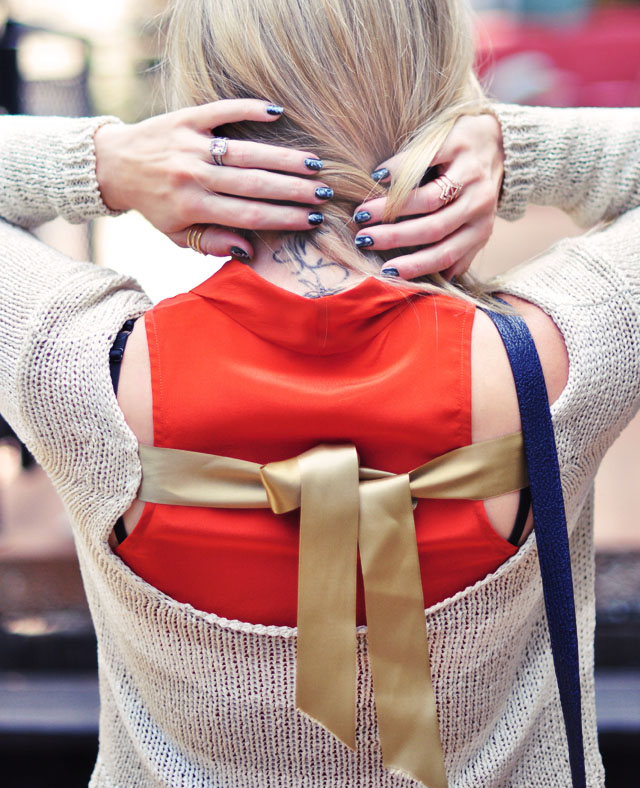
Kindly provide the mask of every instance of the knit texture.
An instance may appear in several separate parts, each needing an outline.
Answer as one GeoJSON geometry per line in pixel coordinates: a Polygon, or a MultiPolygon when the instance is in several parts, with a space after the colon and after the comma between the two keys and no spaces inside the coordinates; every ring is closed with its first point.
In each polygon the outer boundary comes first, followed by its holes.
{"type": "MultiPolygon", "coordinates": [[[[6,222],[0,222],[0,408],[49,474],[72,518],[81,568],[98,638],[101,701],[100,750],[90,788],[414,788],[419,784],[382,769],[364,629],[358,633],[358,749],[354,754],[319,726],[295,711],[295,630],[224,620],[171,599],[137,577],[111,551],[106,540],[118,516],[130,506],[141,479],[136,439],[127,426],[111,389],[108,350],[123,321],[150,309],[150,301],[131,278],[88,264],[72,262],[6,222]]],[[[593,478],[603,454],[638,408],[640,395],[640,210],[640,167],[637,154],[638,111],[551,110],[496,107],[503,124],[507,171],[500,213],[515,218],[529,202],[562,206],[587,225],[628,212],[606,227],[561,244],[505,277],[500,287],[541,305],[564,333],[570,360],[569,384],[552,408],[570,538],[580,650],[586,766],[589,788],[603,787],[604,776],[597,744],[593,681],[594,563],[592,532],[593,478]]],[[[485,579],[425,611],[446,767],[450,788],[570,788],[570,778],[564,730],[550,652],[534,534],[515,555],[485,579]]],[[[15,118],[0,118],[0,215],[28,228],[57,212],[75,220],[106,213],[95,179],[92,134],[100,120],[64,121],[55,131],[48,120],[30,119],[28,132],[15,118]],[[18,153],[28,177],[21,178],[15,162],[18,153]]]]}

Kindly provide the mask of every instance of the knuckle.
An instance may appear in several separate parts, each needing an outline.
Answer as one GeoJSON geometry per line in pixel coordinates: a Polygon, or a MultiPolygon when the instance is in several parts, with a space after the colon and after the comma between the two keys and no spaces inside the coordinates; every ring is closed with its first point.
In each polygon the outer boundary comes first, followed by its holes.
{"type": "Polygon", "coordinates": [[[308,182],[296,179],[292,179],[290,187],[291,198],[297,202],[311,203],[315,201],[314,191],[316,187],[315,184],[310,185],[308,182]]]}
{"type": "Polygon", "coordinates": [[[168,181],[170,186],[175,189],[179,189],[183,187],[192,180],[192,175],[188,167],[184,166],[181,162],[175,161],[170,164],[169,168],[168,181]]]}
{"type": "Polygon", "coordinates": [[[444,221],[439,217],[432,217],[424,227],[422,241],[424,243],[433,243],[442,238],[445,234],[444,221]]]}
{"type": "Polygon", "coordinates": [[[451,267],[451,266],[458,261],[453,253],[450,249],[444,248],[446,249],[441,250],[438,256],[439,270],[451,267]]]}
{"type": "Polygon", "coordinates": [[[376,239],[378,248],[398,248],[403,245],[401,234],[399,230],[394,226],[390,226],[385,229],[384,233],[380,238],[376,239]]]}
{"type": "Polygon", "coordinates": [[[176,211],[176,217],[182,226],[186,226],[193,223],[196,212],[196,206],[193,200],[188,199],[186,200],[181,200],[178,205],[176,211]]]}
{"type": "Polygon", "coordinates": [[[279,155],[279,160],[278,165],[284,169],[299,171],[301,170],[307,174],[309,171],[304,165],[304,159],[309,157],[304,153],[301,158],[299,153],[293,150],[286,150],[279,155]]]}
{"type": "Polygon", "coordinates": [[[482,168],[479,162],[475,161],[470,161],[466,166],[465,176],[468,183],[476,182],[482,179],[484,173],[482,168]]]}
{"type": "Polygon", "coordinates": [[[412,261],[404,264],[402,272],[403,278],[412,279],[431,273],[432,269],[427,262],[424,261],[420,262],[412,261]]]}
{"type": "Polygon", "coordinates": [[[257,171],[252,173],[244,172],[237,175],[236,185],[241,194],[248,195],[264,196],[266,190],[265,177],[263,173],[257,171]]]}
{"type": "Polygon", "coordinates": [[[291,230],[298,230],[302,228],[310,228],[313,226],[308,223],[308,212],[297,210],[290,210],[287,214],[287,216],[285,220],[287,228],[291,230]]]}
{"type": "Polygon", "coordinates": [[[480,228],[480,234],[483,239],[486,240],[491,236],[493,230],[494,224],[494,218],[492,214],[490,217],[485,217],[480,223],[479,230],[480,228]]]}
{"type": "Polygon", "coordinates": [[[257,230],[263,228],[264,220],[263,212],[259,206],[251,205],[245,208],[243,212],[243,225],[248,229],[257,230]]]}
{"type": "Polygon", "coordinates": [[[233,152],[233,156],[239,167],[244,167],[248,166],[250,159],[250,152],[245,145],[236,143],[238,148],[233,152]]]}
{"type": "Polygon", "coordinates": [[[479,204],[482,210],[487,211],[491,211],[495,208],[497,197],[496,191],[491,184],[484,184],[481,189],[479,195],[479,204]]]}

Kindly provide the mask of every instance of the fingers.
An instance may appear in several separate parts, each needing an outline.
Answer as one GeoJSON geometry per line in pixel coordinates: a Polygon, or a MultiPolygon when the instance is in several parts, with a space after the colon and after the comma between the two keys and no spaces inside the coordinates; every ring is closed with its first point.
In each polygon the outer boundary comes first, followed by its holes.
{"type": "Polygon", "coordinates": [[[257,169],[242,169],[222,167],[211,167],[203,163],[198,175],[200,183],[207,191],[262,200],[274,200],[303,203],[310,205],[321,205],[333,197],[333,190],[321,182],[257,169]]]}
{"type": "Polygon", "coordinates": [[[202,254],[222,257],[233,256],[242,260],[252,259],[254,252],[252,245],[240,235],[226,228],[205,225],[195,226],[178,232],[169,234],[170,239],[179,246],[184,248],[189,247],[202,254]]]}
{"type": "Polygon", "coordinates": [[[226,99],[194,107],[179,110],[186,124],[199,130],[209,130],[226,124],[244,121],[270,122],[276,120],[283,114],[284,110],[281,106],[264,101],[253,99],[226,99]]]}
{"type": "MultiPolygon", "coordinates": [[[[224,166],[234,168],[259,169],[310,175],[322,169],[322,161],[314,154],[266,144],[241,140],[228,140],[227,152],[222,156],[224,166]]],[[[212,163],[211,154],[209,148],[210,138],[208,138],[202,148],[202,157],[208,164],[212,163]]]]}
{"type": "MultiPolygon", "coordinates": [[[[479,220],[491,214],[484,203],[474,198],[469,200],[462,190],[460,196],[447,202],[443,182],[430,182],[425,186],[413,191],[402,209],[400,218],[407,215],[414,217],[393,223],[374,223],[383,221],[385,198],[376,199],[361,205],[359,210],[354,215],[354,220],[361,228],[356,237],[356,245],[370,247],[381,250],[433,244],[450,235],[465,224],[479,220]],[[365,242],[359,241],[362,236],[370,240],[365,242]]],[[[458,183],[451,177],[449,183],[458,183]]]]}
{"type": "Polygon", "coordinates": [[[464,272],[477,252],[487,241],[482,239],[483,234],[475,225],[466,225],[439,243],[412,253],[395,258],[387,264],[396,269],[400,277],[404,279],[411,279],[434,273],[454,271],[452,275],[458,276],[464,272]]]}
{"type": "Polygon", "coordinates": [[[450,235],[465,223],[468,217],[465,211],[458,206],[456,211],[452,210],[418,218],[405,220],[395,224],[385,224],[367,228],[358,232],[355,241],[357,247],[359,243],[359,238],[365,237],[371,240],[364,246],[378,250],[385,250],[404,247],[424,246],[430,244],[434,244],[450,235]]]}
{"type": "MultiPolygon", "coordinates": [[[[407,216],[415,216],[434,212],[443,207],[444,203],[440,196],[443,188],[437,183],[430,183],[425,186],[412,191],[408,199],[401,208],[399,218],[407,216]]],[[[381,197],[362,203],[356,210],[353,217],[357,224],[364,226],[382,222],[386,205],[386,197],[381,197]]]]}
{"type": "Polygon", "coordinates": [[[279,205],[251,200],[247,200],[232,196],[204,193],[192,203],[187,204],[184,208],[185,225],[198,223],[219,225],[257,231],[273,230],[290,231],[309,230],[323,223],[324,217],[320,211],[307,208],[279,205]]]}

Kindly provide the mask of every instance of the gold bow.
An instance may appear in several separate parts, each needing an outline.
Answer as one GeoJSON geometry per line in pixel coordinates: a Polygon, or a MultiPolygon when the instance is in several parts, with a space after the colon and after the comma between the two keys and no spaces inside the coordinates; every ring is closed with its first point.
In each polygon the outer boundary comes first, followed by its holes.
{"type": "Polygon", "coordinates": [[[520,432],[505,437],[463,447],[434,459],[407,474],[395,474],[360,467],[354,445],[319,445],[293,459],[263,465],[226,457],[143,445],[139,447],[144,476],[138,497],[144,501],[165,504],[229,508],[270,508],[277,514],[300,508],[300,527],[296,704],[298,709],[322,724],[348,746],[355,750],[356,700],[356,645],[355,628],[357,548],[360,552],[365,595],[369,649],[381,746],[385,766],[401,772],[431,788],[446,788],[447,784],[430,670],[422,587],[411,498],[484,499],[523,488],[528,482],[520,432]]]}

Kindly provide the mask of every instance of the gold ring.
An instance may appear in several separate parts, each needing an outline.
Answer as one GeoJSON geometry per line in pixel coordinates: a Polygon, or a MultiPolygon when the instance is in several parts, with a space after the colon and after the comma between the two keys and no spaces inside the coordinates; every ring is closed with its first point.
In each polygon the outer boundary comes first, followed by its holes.
{"type": "Polygon", "coordinates": [[[463,188],[463,185],[450,179],[445,175],[441,175],[434,180],[434,183],[437,183],[441,189],[440,198],[445,206],[458,197],[463,188]]]}
{"type": "Polygon", "coordinates": [[[202,224],[191,225],[188,231],[186,242],[187,246],[199,254],[205,254],[202,250],[200,244],[202,236],[207,226],[202,224]]]}

